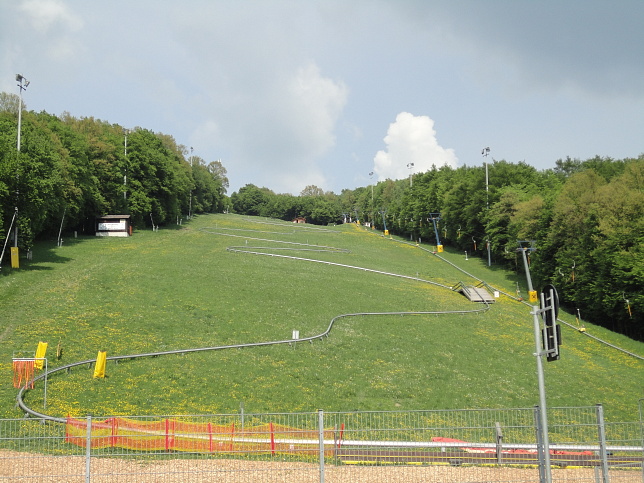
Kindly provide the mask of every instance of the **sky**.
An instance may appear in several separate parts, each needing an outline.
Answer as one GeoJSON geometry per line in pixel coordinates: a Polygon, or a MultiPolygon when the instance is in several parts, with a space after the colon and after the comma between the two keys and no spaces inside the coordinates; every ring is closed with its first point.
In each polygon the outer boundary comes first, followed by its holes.
{"type": "Polygon", "coordinates": [[[299,194],[308,184],[336,193],[388,179],[400,179],[439,166],[474,166],[497,160],[527,163],[541,170],[555,167],[556,160],[568,157],[584,160],[596,156],[624,159],[644,154],[644,2],[638,0],[203,0],[0,0],[0,91],[17,94],[16,73],[31,81],[22,96],[29,110],[96,118],[128,128],[139,127],[170,135],[208,163],[220,159],[230,180],[228,195],[249,183],[281,193],[299,194]],[[489,146],[489,157],[481,154],[489,146]]]}

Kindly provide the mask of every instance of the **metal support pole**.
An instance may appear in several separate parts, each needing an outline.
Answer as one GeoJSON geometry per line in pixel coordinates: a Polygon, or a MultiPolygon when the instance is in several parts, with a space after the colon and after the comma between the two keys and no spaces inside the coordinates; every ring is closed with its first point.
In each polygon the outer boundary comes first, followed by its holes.
{"type": "MultiPolygon", "coordinates": [[[[486,199],[486,214],[489,215],[489,176],[487,158],[490,152],[490,148],[487,147],[482,150],[482,154],[485,159],[485,177],[486,199]]],[[[486,242],[487,246],[488,258],[488,266],[491,266],[491,250],[489,237],[487,237],[486,242]]]]}
{"type": "Polygon", "coordinates": [[[495,422],[496,450],[497,462],[498,466],[502,464],[502,441],[503,437],[501,425],[499,422],[495,422]]]}
{"type": "Polygon", "coordinates": [[[92,420],[92,416],[88,414],[87,418],[87,422],[86,427],[87,427],[86,438],[86,450],[85,455],[86,459],[85,464],[86,462],[85,473],[85,479],[86,483],[90,483],[91,477],[91,438],[92,420]]]}
{"type": "MultiPolygon", "coordinates": [[[[19,73],[16,77],[16,81],[18,81],[19,93],[18,125],[17,128],[17,152],[19,156],[21,149],[21,122],[22,114],[22,92],[28,87],[30,82],[21,75],[19,73]]],[[[18,248],[18,223],[16,223],[14,235],[14,247],[18,248]]],[[[16,213],[18,210],[17,206],[18,202],[18,199],[16,199],[16,213]]],[[[17,161],[19,162],[19,157],[17,161]]],[[[18,186],[16,189],[18,190],[18,186]]]]}
{"type": "Polygon", "coordinates": [[[539,482],[544,483],[546,479],[544,468],[545,468],[544,455],[544,451],[542,437],[543,433],[541,425],[540,407],[537,404],[534,408],[534,413],[536,433],[537,447],[538,462],[539,476],[539,482]]]}
{"type": "MultiPolygon", "coordinates": [[[[544,469],[543,474],[546,483],[552,483],[548,432],[547,411],[545,381],[543,369],[543,362],[542,358],[545,353],[542,349],[541,344],[541,332],[539,320],[539,315],[540,311],[538,306],[533,306],[531,313],[533,317],[533,326],[535,345],[535,354],[537,362],[537,372],[539,395],[541,434],[541,440],[543,447],[543,463],[544,469]]],[[[522,253],[526,275],[529,292],[533,291],[532,282],[526,255],[526,249],[519,249],[522,253]]]]}
{"type": "Polygon", "coordinates": [[[21,117],[22,105],[21,107],[22,101],[22,96],[20,96],[19,106],[18,115],[18,123],[17,144],[17,151],[20,152],[21,142],[21,117]]]}
{"type": "Polygon", "coordinates": [[[550,460],[549,441],[548,432],[547,411],[545,385],[545,380],[543,370],[543,359],[542,361],[543,352],[541,346],[541,332],[538,317],[539,309],[535,306],[531,312],[533,316],[535,347],[535,354],[537,361],[537,373],[539,390],[540,412],[540,421],[542,436],[544,474],[546,483],[552,483],[550,460]]]}
{"type": "MultiPolygon", "coordinates": [[[[639,412],[639,418],[640,430],[642,449],[642,455],[644,458],[644,415],[642,405],[643,401],[644,403],[644,398],[640,398],[638,402],[639,412]]],[[[644,459],[642,465],[641,471],[642,469],[642,480],[644,483],[644,459]]]]}
{"type": "Polygon", "coordinates": [[[243,434],[244,430],[244,403],[242,400],[240,403],[240,407],[241,425],[241,431],[243,434]]]}
{"type": "Polygon", "coordinates": [[[529,292],[533,292],[533,289],[530,272],[528,263],[527,261],[526,250],[525,248],[521,248],[520,250],[522,254],[523,260],[529,292]]]}
{"type": "Polygon", "coordinates": [[[127,136],[130,130],[124,129],[124,144],[125,166],[125,173],[123,177],[124,183],[124,191],[123,196],[125,202],[127,199],[127,136]]]}
{"type": "Polygon", "coordinates": [[[190,150],[191,156],[190,155],[191,179],[191,186],[190,193],[189,206],[189,210],[188,219],[191,219],[192,215],[192,184],[194,183],[193,162],[193,158],[192,151],[193,153],[193,149],[191,146],[190,150]]]}
{"type": "Polygon", "coordinates": [[[320,467],[319,465],[320,473],[320,483],[324,483],[324,461],[325,457],[324,452],[324,419],[323,410],[319,408],[318,413],[319,439],[319,455],[320,467]]]}
{"type": "Polygon", "coordinates": [[[44,358],[45,365],[44,384],[44,396],[43,407],[46,411],[47,407],[47,389],[48,369],[48,362],[47,358],[44,358]]]}
{"type": "Polygon", "coordinates": [[[606,442],[604,419],[603,408],[602,404],[597,404],[596,409],[598,429],[599,445],[599,454],[601,461],[602,483],[609,483],[609,476],[607,455],[606,442]]]}

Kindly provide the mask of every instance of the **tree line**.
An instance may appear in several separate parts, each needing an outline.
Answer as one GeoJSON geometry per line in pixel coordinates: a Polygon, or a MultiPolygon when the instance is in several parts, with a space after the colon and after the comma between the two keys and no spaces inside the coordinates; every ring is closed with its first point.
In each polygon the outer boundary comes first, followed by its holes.
{"type": "Polygon", "coordinates": [[[583,161],[569,158],[557,160],[553,169],[539,170],[527,164],[494,160],[485,166],[437,167],[403,180],[387,180],[337,194],[309,186],[297,196],[273,193],[270,189],[249,184],[232,194],[230,200],[234,212],[289,220],[304,216],[310,223],[325,224],[357,220],[375,229],[405,237],[416,242],[436,243],[491,260],[493,264],[523,272],[523,257],[519,249],[526,249],[535,288],[551,282],[557,287],[562,305],[583,320],[587,320],[638,340],[644,340],[644,154],[637,158],[618,160],[597,157],[583,161]]]}
{"type": "Polygon", "coordinates": [[[185,216],[195,213],[220,212],[224,207],[228,185],[226,170],[219,160],[207,163],[200,157],[191,155],[186,147],[177,143],[171,136],[138,127],[130,129],[93,118],[75,118],[67,113],[57,116],[42,112],[22,111],[20,151],[17,145],[17,125],[18,96],[0,92],[0,220],[0,241],[5,242],[12,218],[18,226],[18,247],[29,250],[36,238],[57,233],[60,228],[93,234],[96,216],[107,214],[129,214],[134,228],[175,223],[185,216]]]}
{"type": "Polygon", "coordinates": [[[168,135],[138,127],[131,130],[93,118],[76,118],[66,113],[59,116],[25,110],[22,115],[21,146],[19,153],[16,146],[18,95],[0,93],[0,243],[9,242],[9,226],[14,218],[18,226],[18,247],[29,250],[36,239],[56,234],[60,228],[93,234],[96,216],[107,214],[130,214],[134,228],[175,223],[187,215],[230,210],[237,213],[289,220],[300,217],[322,225],[354,221],[416,241],[445,245],[473,256],[489,257],[493,264],[522,271],[519,243],[528,248],[535,288],[551,282],[558,288],[562,304],[582,318],[639,340],[644,340],[644,156],[620,160],[596,157],[585,161],[568,158],[556,161],[554,169],[540,170],[526,164],[494,160],[485,166],[436,167],[403,180],[386,180],[335,194],[309,185],[298,195],[273,193],[269,188],[247,184],[227,198],[228,181],[225,169],[219,160],[207,163],[168,135]]]}

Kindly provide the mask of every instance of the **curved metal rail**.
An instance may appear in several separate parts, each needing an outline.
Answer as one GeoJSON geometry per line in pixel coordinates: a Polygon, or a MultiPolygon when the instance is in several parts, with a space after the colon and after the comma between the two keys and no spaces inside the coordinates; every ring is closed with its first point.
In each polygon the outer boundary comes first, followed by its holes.
{"type": "MultiPolygon", "coordinates": [[[[243,348],[287,344],[317,340],[328,336],[337,320],[347,317],[368,316],[389,316],[393,315],[406,316],[462,314],[472,314],[485,312],[491,308],[487,305],[482,308],[471,310],[429,311],[401,312],[363,312],[342,314],[335,317],[331,320],[326,330],[316,335],[301,338],[249,343],[245,343],[208,347],[173,350],[107,357],[106,360],[112,361],[169,355],[243,348]]],[[[18,405],[25,413],[38,418],[62,423],[66,422],[66,418],[59,418],[41,413],[28,407],[23,399],[25,393],[28,389],[24,387],[19,390],[16,400],[18,405]]],[[[29,383],[38,381],[55,373],[67,370],[78,366],[95,364],[96,358],[72,363],[52,369],[32,379],[29,383]]]]}
{"type": "MultiPolygon", "coordinates": [[[[393,315],[408,316],[460,314],[471,314],[487,312],[491,307],[486,303],[484,307],[471,310],[465,310],[394,312],[363,312],[343,314],[334,317],[325,331],[315,335],[303,338],[227,345],[209,347],[173,350],[107,357],[106,360],[113,361],[177,354],[266,346],[311,341],[328,337],[337,320],[347,317],[366,316],[389,316],[393,315]]],[[[228,247],[227,251],[277,257],[325,264],[417,281],[434,285],[450,290],[450,286],[414,277],[344,264],[313,259],[263,252],[253,251],[260,249],[290,249],[288,248],[266,247],[228,247]]],[[[349,253],[349,250],[319,245],[312,245],[300,243],[244,237],[240,235],[204,231],[223,236],[241,237],[258,241],[265,241],[298,246],[297,250],[328,251],[340,253],[349,253]]],[[[29,389],[25,386],[19,390],[16,398],[17,404],[26,414],[45,420],[61,423],[65,423],[67,419],[51,416],[31,409],[24,401],[24,395],[29,389]]],[[[96,363],[96,359],[89,359],[54,368],[32,379],[29,383],[38,381],[53,374],[68,370],[74,367],[96,363]]]]}

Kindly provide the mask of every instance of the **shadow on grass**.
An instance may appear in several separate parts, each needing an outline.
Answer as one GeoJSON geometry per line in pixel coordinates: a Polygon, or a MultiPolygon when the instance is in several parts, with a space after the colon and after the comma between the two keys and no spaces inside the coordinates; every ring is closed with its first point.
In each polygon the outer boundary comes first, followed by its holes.
{"type": "MultiPolygon", "coordinates": [[[[33,257],[30,261],[25,250],[20,249],[20,270],[29,271],[52,270],[51,264],[67,263],[71,258],[60,255],[59,248],[56,240],[49,239],[37,241],[32,249],[33,257]]],[[[99,237],[92,235],[83,235],[74,237],[70,234],[63,234],[62,239],[63,247],[72,247],[89,241],[96,242],[107,239],[107,237],[99,237]]],[[[11,268],[10,253],[7,248],[4,260],[0,264],[0,275],[9,275],[14,269],[11,268]]],[[[160,226],[160,231],[179,231],[189,228],[189,220],[180,225],[174,223],[160,226]]],[[[136,237],[138,233],[152,233],[152,228],[146,226],[146,228],[135,230],[132,236],[136,237]]]]}
{"type": "MultiPolygon", "coordinates": [[[[53,267],[47,265],[67,263],[71,258],[61,255],[58,250],[57,242],[49,240],[47,241],[40,241],[36,242],[32,250],[32,258],[28,259],[26,250],[20,250],[19,270],[26,271],[34,271],[53,270],[53,267]]],[[[79,237],[81,238],[64,239],[64,245],[69,246],[73,246],[83,242],[91,237],[79,237]]],[[[8,257],[4,264],[0,273],[7,275],[11,273],[13,269],[9,267],[11,266],[8,257]]]]}

